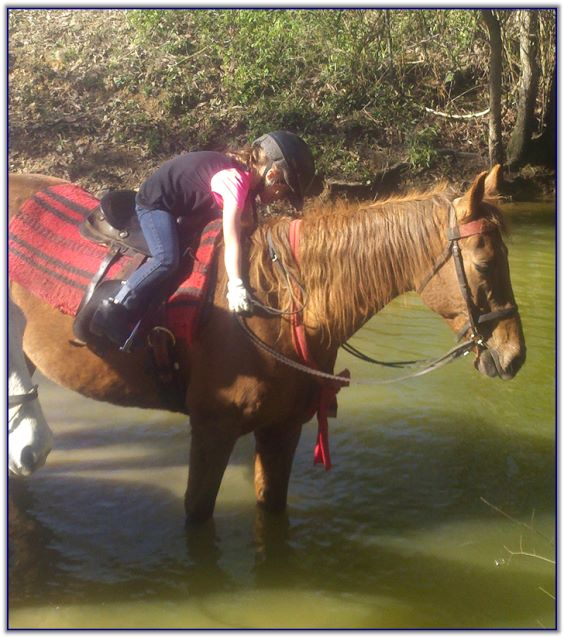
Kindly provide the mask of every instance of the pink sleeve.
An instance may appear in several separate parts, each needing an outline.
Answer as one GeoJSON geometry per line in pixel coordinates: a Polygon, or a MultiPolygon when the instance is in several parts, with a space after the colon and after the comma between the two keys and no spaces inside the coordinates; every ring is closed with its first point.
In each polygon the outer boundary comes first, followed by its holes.
{"type": "Polygon", "coordinates": [[[242,210],[244,207],[250,184],[250,173],[234,168],[221,170],[213,176],[210,183],[212,192],[218,204],[223,207],[230,204],[234,204],[238,208],[242,210]]]}

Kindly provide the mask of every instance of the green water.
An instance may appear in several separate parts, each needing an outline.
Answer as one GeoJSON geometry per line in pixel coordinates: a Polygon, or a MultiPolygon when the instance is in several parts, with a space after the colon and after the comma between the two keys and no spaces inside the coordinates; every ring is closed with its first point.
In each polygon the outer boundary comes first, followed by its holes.
{"type": "MultiPolygon", "coordinates": [[[[56,435],[55,447],[45,468],[13,490],[9,543],[11,557],[9,621],[11,627],[287,628],[529,628],[554,627],[555,425],[555,255],[554,209],[546,205],[515,205],[507,210],[513,231],[508,242],[513,286],[522,317],[527,345],[527,363],[512,382],[488,379],[478,374],[467,358],[425,377],[381,388],[351,387],[339,393],[339,417],[331,422],[332,472],[311,466],[316,426],[306,425],[297,453],[290,487],[288,516],[264,519],[255,510],[252,483],[253,437],[240,439],[222,484],[213,523],[187,534],[183,526],[183,496],[187,474],[189,430],[182,418],[156,412],[117,408],[87,400],[40,379],[43,407],[56,435]]],[[[413,296],[405,296],[378,314],[352,342],[378,358],[396,359],[439,355],[453,344],[453,334],[413,296]]],[[[342,355],[336,365],[350,367],[354,380],[394,375],[342,355]]]]}

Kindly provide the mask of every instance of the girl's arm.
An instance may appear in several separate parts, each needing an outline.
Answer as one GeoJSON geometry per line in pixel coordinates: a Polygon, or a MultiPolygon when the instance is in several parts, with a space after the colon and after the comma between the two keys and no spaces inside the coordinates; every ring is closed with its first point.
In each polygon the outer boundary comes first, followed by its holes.
{"type": "Polygon", "coordinates": [[[241,274],[241,252],[240,245],[241,223],[241,217],[242,211],[233,205],[225,205],[223,213],[223,231],[225,248],[224,253],[224,257],[226,270],[229,280],[238,279],[242,279],[241,274]]]}
{"type": "Polygon", "coordinates": [[[228,277],[228,290],[227,297],[229,304],[229,310],[236,312],[249,312],[251,308],[250,298],[242,280],[241,261],[241,216],[243,211],[234,204],[225,204],[223,212],[224,256],[225,266],[228,277]]]}

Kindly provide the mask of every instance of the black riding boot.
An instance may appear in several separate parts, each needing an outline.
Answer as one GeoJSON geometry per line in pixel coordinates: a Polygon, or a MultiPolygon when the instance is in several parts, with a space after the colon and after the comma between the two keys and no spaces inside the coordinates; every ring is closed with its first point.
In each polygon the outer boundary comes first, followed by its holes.
{"type": "Polygon", "coordinates": [[[135,319],[132,314],[124,305],[115,302],[110,298],[102,301],[93,315],[90,324],[90,329],[92,333],[98,336],[104,336],[111,341],[122,347],[131,334],[135,324],[135,319]]]}

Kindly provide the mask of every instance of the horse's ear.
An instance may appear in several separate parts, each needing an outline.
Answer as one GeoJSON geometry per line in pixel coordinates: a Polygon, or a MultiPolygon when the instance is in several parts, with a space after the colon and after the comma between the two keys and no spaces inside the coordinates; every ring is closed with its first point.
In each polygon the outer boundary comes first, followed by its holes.
{"type": "Polygon", "coordinates": [[[474,181],[467,193],[461,198],[460,203],[464,208],[464,212],[462,214],[463,220],[459,218],[459,221],[467,221],[478,217],[480,213],[480,205],[484,198],[486,176],[488,176],[488,172],[486,171],[479,174],[474,181]]]}
{"type": "Polygon", "coordinates": [[[503,180],[503,169],[501,164],[496,164],[491,170],[487,176],[485,182],[485,192],[484,197],[487,199],[495,199],[500,193],[501,187],[503,180]]]}

